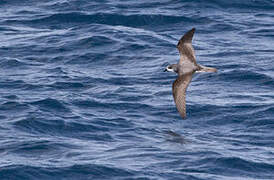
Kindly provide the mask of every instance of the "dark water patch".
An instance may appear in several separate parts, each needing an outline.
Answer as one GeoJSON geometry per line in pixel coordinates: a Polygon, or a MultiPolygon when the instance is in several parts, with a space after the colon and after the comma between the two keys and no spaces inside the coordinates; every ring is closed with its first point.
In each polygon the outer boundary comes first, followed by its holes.
{"type": "MultiPolygon", "coordinates": [[[[223,114],[226,109],[226,107],[219,106],[215,105],[205,104],[197,104],[193,105],[189,104],[188,107],[188,111],[187,113],[191,115],[192,118],[197,119],[195,118],[202,119],[205,117],[209,118],[215,115],[223,114]]],[[[229,109],[228,110],[229,112],[229,109]]]]}
{"type": "MultiPolygon", "coordinates": [[[[257,128],[262,129],[260,128],[267,129],[273,126],[274,122],[271,117],[274,115],[274,109],[273,105],[266,105],[262,106],[258,106],[253,109],[254,110],[248,111],[247,110],[246,115],[247,121],[246,122],[249,128],[257,128]]],[[[242,113],[243,115],[245,114],[243,113],[242,113]]]]}
{"type": "Polygon", "coordinates": [[[35,105],[39,107],[43,110],[49,110],[59,112],[70,112],[70,109],[63,104],[64,103],[60,101],[55,99],[49,98],[48,98],[41,100],[32,102],[29,104],[35,105]]]}
{"type": "MultiPolygon", "coordinates": [[[[218,1],[214,0],[214,1],[207,0],[205,1],[197,2],[197,4],[204,4],[209,5],[212,7],[218,6],[219,8],[228,10],[237,11],[238,13],[238,9],[242,10],[243,11],[262,10],[265,11],[272,10],[274,7],[274,6],[271,0],[255,1],[251,0],[241,1],[234,0],[230,1],[218,1]]],[[[194,4],[196,4],[195,2],[194,4]]]]}
{"type": "Polygon", "coordinates": [[[101,109],[103,108],[117,110],[130,110],[134,109],[143,108],[149,110],[154,110],[155,108],[149,105],[142,103],[138,103],[120,102],[106,102],[106,103],[95,100],[75,100],[74,102],[73,100],[73,105],[75,105],[81,108],[92,108],[101,109]]]}
{"type": "Polygon", "coordinates": [[[1,88],[13,89],[20,88],[24,87],[26,84],[23,80],[17,80],[8,79],[4,80],[0,80],[0,84],[1,88]]]}
{"type": "Polygon", "coordinates": [[[8,3],[7,1],[3,0],[1,2],[0,0],[0,4],[4,5],[8,3]]]}
{"type": "Polygon", "coordinates": [[[131,44],[125,44],[125,46],[122,46],[119,50],[121,53],[130,54],[130,51],[133,49],[135,49],[135,51],[150,51],[148,50],[153,49],[148,45],[144,44],[140,44],[134,43],[135,44],[129,43],[131,44]]]}
{"type": "Polygon", "coordinates": [[[123,118],[113,118],[109,119],[101,118],[94,118],[96,119],[92,120],[92,124],[96,125],[96,126],[100,125],[99,126],[105,127],[109,129],[126,129],[133,128],[134,126],[133,122],[127,119],[123,118]]]}
{"type": "Polygon", "coordinates": [[[243,177],[250,177],[257,178],[266,177],[270,178],[273,177],[273,173],[272,173],[274,166],[271,164],[261,162],[257,162],[245,160],[237,157],[223,157],[219,158],[206,158],[201,161],[201,163],[204,163],[204,167],[201,169],[209,169],[209,171],[208,172],[220,175],[232,176],[230,175],[234,174],[243,177]],[[262,172],[263,173],[258,173],[258,172],[262,172]]]}
{"type": "Polygon", "coordinates": [[[128,96],[123,96],[119,98],[120,101],[127,102],[139,102],[150,98],[150,96],[146,96],[142,95],[144,96],[136,95],[126,95],[128,96]]]}
{"type": "MultiPolygon", "coordinates": [[[[259,120],[266,117],[271,117],[274,113],[274,109],[273,105],[269,105],[270,104],[266,105],[252,105],[254,106],[248,105],[250,106],[246,105],[245,108],[247,110],[243,110],[245,111],[239,113],[240,115],[244,115],[249,119],[251,120],[257,118],[255,119],[259,120]]],[[[237,109],[237,108],[238,107],[234,108],[237,109]]],[[[240,107],[239,110],[241,107],[240,105],[240,107]]]]}
{"type": "MultiPolygon", "coordinates": [[[[125,3],[121,2],[117,3],[117,6],[116,7],[123,9],[127,9],[130,4],[130,7],[135,8],[139,8],[143,9],[146,8],[150,8],[155,7],[155,8],[159,6],[161,7],[162,6],[166,6],[170,5],[169,1],[164,1],[166,2],[145,2],[139,3],[141,2],[136,2],[128,4],[127,2],[123,2],[125,3]]],[[[178,4],[179,5],[175,0],[174,4],[178,4]]]]}
{"type": "Polygon", "coordinates": [[[157,26],[165,24],[174,24],[182,22],[187,23],[202,23],[202,24],[210,22],[209,18],[202,17],[190,18],[182,16],[155,15],[143,15],[145,14],[137,15],[131,15],[113,14],[103,13],[87,14],[76,12],[69,13],[63,13],[53,14],[49,16],[43,18],[28,20],[16,21],[18,20],[7,20],[6,23],[17,23],[28,24],[32,25],[35,24],[37,25],[42,24],[43,26],[47,25],[50,26],[54,25],[60,28],[59,26],[64,25],[86,24],[96,24],[119,25],[123,25],[133,27],[145,26],[149,26],[153,25],[157,26]]]}
{"type": "Polygon", "coordinates": [[[241,69],[246,67],[245,63],[244,65],[240,64],[233,64],[229,63],[227,64],[219,64],[219,68],[217,69],[225,70],[223,69],[228,70],[241,69]]]}
{"type": "MultiPolygon", "coordinates": [[[[44,87],[43,85],[37,84],[31,84],[26,82],[22,80],[17,80],[13,79],[13,76],[12,79],[5,79],[1,80],[0,78],[0,85],[2,89],[6,89],[10,91],[10,92],[18,90],[18,89],[23,90],[34,90],[43,89],[44,87]]],[[[22,75],[15,75],[19,77],[22,75]]]]}
{"type": "Polygon", "coordinates": [[[109,83],[117,85],[134,85],[139,84],[150,83],[148,79],[146,79],[138,77],[113,77],[114,78],[110,78],[108,79],[108,83],[109,83]]]}
{"type": "MultiPolygon", "coordinates": [[[[2,120],[7,118],[7,116],[0,115],[0,120],[2,120]]],[[[4,129],[3,127],[2,129],[4,129]]]]}
{"type": "MultiPolygon", "coordinates": [[[[231,57],[237,57],[235,58],[243,57],[247,55],[252,55],[257,54],[253,51],[248,51],[250,50],[243,51],[240,49],[236,50],[230,51],[220,51],[216,53],[210,53],[202,56],[208,57],[221,58],[227,58],[228,56],[231,57]]],[[[226,46],[228,45],[223,45],[226,46]]]]}
{"type": "MultiPolygon", "coordinates": [[[[216,33],[221,32],[223,33],[227,31],[229,32],[234,31],[240,30],[241,29],[233,24],[231,24],[227,22],[225,24],[222,22],[218,23],[216,23],[212,24],[210,29],[212,30],[208,33],[216,33]]],[[[217,43],[219,44],[217,45],[221,44],[221,46],[226,45],[224,41],[224,43],[218,43],[218,41],[217,40],[216,45],[217,43]]]]}
{"type": "Polygon", "coordinates": [[[143,108],[147,110],[147,111],[152,110],[156,109],[155,108],[147,104],[141,103],[112,103],[107,105],[110,106],[108,107],[115,109],[125,110],[136,109],[143,108]]]}
{"type": "Polygon", "coordinates": [[[88,85],[88,87],[93,87],[93,86],[98,84],[107,85],[113,85],[122,87],[126,88],[126,86],[141,84],[148,84],[152,83],[148,79],[137,77],[127,77],[124,75],[120,76],[122,77],[117,77],[113,76],[109,78],[105,78],[108,76],[102,77],[83,77],[77,78],[79,77],[74,78],[73,81],[77,81],[82,83],[83,84],[88,85]]]}
{"type": "Polygon", "coordinates": [[[0,63],[0,67],[4,69],[17,68],[21,68],[28,65],[29,64],[25,63],[18,59],[2,59],[0,63]]]}
{"type": "Polygon", "coordinates": [[[48,69],[50,68],[43,70],[48,73],[59,74],[67,74],[67,71],[66,73],[62,67],[54,67],[56,68],[48,69]]]}
{"type": "Polygon", "coordinates": [[[24,157],[42,156],[53,155],[53,156],[57,153],[64,152],[69,149],[71,148],[75,148],[74,146],[63,143],[56,143],[48,141],[44,141],[40,140],[42,141],[26,141],[18,143],[10,143],[2,147],[5,150],[10,153],[14,153],[24,157]]]}
{"type": "MultiPolygon", "coordinates": [[[[238,140],[234,140],[233,143],[234,145],[245,146],[251,146],[258,147],[262,146],[267,147],[273,147],[274,145],[273,141],[269,140],[273,138],[273,135],[266,131],[263,131],[263,129],[256,129],[259,127],[248,127],[247,129],[240,131],[237,132],[237,135],[232,135],[238,140]]],[[[233,133],[237,131],[232,131],[233,133]]],[[[229,142],[231,141],[226,141],[229,142]]]]}
{"type": "Polygon", "coordinates": [[[10,33],[14,32],[12,33],[16,32],[20,32],[19,31],[18,29],[11,28],[13,27],[5,26],[1,26],[0,24],[0,31],[3,32],[10,33]]]}
{"type": "Polygon", "coordinates": [[[105,79],[100,77],[86,76],[76,76],[74,77],[69,79],[69,80],[74,82],[78,82],[82,84],[86,87],[88,87],[86,88],[92,87],[96,89],[96,88],[98,85],[102,85],[102,86],[107,83],[109,82],[105,79]]]}
{"type": "Polygon", "coordinates": [[[50,88],[49,88],[43,84],[41,83],[42,84],[38,83],[34,83],[36,84],[25,84],[23,88],[22,89],[22,90],[29,91],[36,91],[40,92],[38,91],[43,91],[50,90],[50,88]]]}
{"type": "Polygon", "coordinates": [[[26,103],[21,103],[14,101],[7,101],[3,103],[0,106],[0,111],[6,111],[4,112],[10,111],[14,111],[18,113],[19,112],[27,110],[30,108],[29,105],[25,104],[26,103]]]}
{"type": "Polygon", "coordinates": [[[6,96],[2,96],[5,98],[11,100],[19,99],[19,97],[15,95],[8,95],[6,96]]]}
{"type": "Polygon", "coordinates": [[[77,44],[80,46],[91,47],[104,46],[109,45],[114,46],[116,41],[115,41],[110,38],[109,38],[106,36],[94,35],[96,36],[92,36],[90,37],[84,38],[78,41],[77,44]]]}
{"type": "Polygon", "coordinates": [[[101,103],[97,101],[93,100],[74,100],[72,103],[72,104],[77,106],[81,108],[93,108],[104,107],[104,103],[101,103]]]}
{"type": "Polygon", "coordinates": [[[198,124],[202,123],[205,127],[207,125],[212,126],[222,126],[242,123],[247,120],[249,116],[243,115],[238,114],[239,111],[244,113],[244,112],[248,113],[250,111],[249,107],[242,106],[240,107],[231,108],[224,106],[217,106],[208,104],[204,105],[199,105],[195,104],[197,105],[188,105],[188,111],[190,118],[196,119],[200,121],[194,122],[198,124]],[[203,120],[205,120],[206,118],[206,124],[203,120]]]}
{"type": "MultiPolygon", "coordinates": [[[[166,39],[170,39],[173,37],[168,37],[168,35],[166,34],[161,35],[155,34],[156,35],[152,34],[142,34],[144,35],[139,35],[133,36],[137,39],[134,41],[133,40],[129,41],[132,42],[136,43],[141,40],[142,40],[143,43],[146,43],[146,47],[150,47],[151,49],[155,50],[152,45],[163,47],[174,47],[174,44],[173,44],[166,40],[166,39]]],[[[141,57],[143,58],[142,55],[141,57]]]]}
{"type": "Polygon", "coordinates": [[[266,54],[271,53],[269,54],[273,54],[274,52],[274,50],[270,49],[256,49],[256,52],[266,54]]]}
{"type": "MultiPolygon", "coordinates": [[[[249,124],[249,127],[261,128],[265,128],[266,130],[269,126],[273,126],[274,124],[273,120],[270,118],[264,117],[266,118],[262,118],[255,121],[251,121],[249,124]]],[[[273,111],[272,109],[272,113],[273,115],[273,111]]]]}
{"type": "Polygon", "coordinates": [[[274,79],[264,74],[259,73],[252,71],[234,70],[232,71],[231,71],[220,74],[220,76],[218,76],[218,79],[225,81],[237,81],[238,83],[251,84],[262,85],[270,87],[273,87],[274,83],[274,79]]]}
{"type": "Polygon", "coordinates": [[[264,29],[261,28],[254,30],[248,33],[254,35],[261,37],[271,37],[269,38],[274,37],[273,29],[269,28],[262,28],[264,29]]]}
{"type": "Polygon", "coordinates": [[[86,87],[87,86],[82,83],[76,82],[56,82],[50,85],[50,87],[52,87],[56,89],[72,89],[77,90],[82,89],[86,87]]]}
{"type": "Polygon", "coordinates": [[[98,126],[91,124],[93,123],[86,124],[88,123],[72,122],[66,122],[62,120],[57,120],[53,118],[47,118],[29,117],[31,118],[27,118],[19,120],[14,123],[15,128],[25,132],[37,134],[37,135],[42,134],[50,135],[52,136],[69,137],[81,139],[103,141],[110,141],[114,140],[112,138],[108,133],[104,133],[104,132],[108,132],[109,128],[105,126],[98,126]]]}
{"type": "Polygon", "coordinates": [[[121,178],[132,177],[136,174],[136,172],[119,168],[114,167],[105,165],[89,164],[76,164],[71,166],[65,167],[38,167],[26,165],[14,165],[2,167],[0,171],[0,178],[7,179],[68,179],[70,180],[75,179],[79,179],[79,177],[82,179],[92,180],[95,179],[104,179],[113,178],[117,179],[121,178]]]}
{"type": "MultiPolygon", "coordinates": [[[[188,111],[192,119],[193,118],[202,119],[207,119],[206,123],[211,126],[223,126],[237,124],[240,126],[242,125],[249,126],[253,124],[260,124],[260,119],[265,119],[265,117],[269,117],[273,115],[273,107],[268,105],[252,104],[235,104],[237,105],[232,104],[229,106],[217,106],[206,104],[208,105],[194,105],[196,106],[190,105],[188,107],[188,111]]],[[[198,123],[202,123],[204,122],[200,122],[198,123]]],[[[272,124],[267,124],[270,125],[272,124]]]]}
{"type": "Polygon", "coordinates": [[[12,6],[16,5],[14,6],[20,5],[24,6],[28,5],[32,5],[32,6],[36,5],[35,2],[26,0],[15,0],[11,1],[3,0],[3,1],[0,2],[4,2],[2,3],[6,4],[10,6],[12,6]]]}
{"type": "Polygon", "coordinates": [[[108,61],[109,59],[109,55],[104,53],[93,53],[87,52],[87,53],[80,55],[72,55],[69,59],[65,60],[65,64],[80,65],[85,65],[85,67],[89,67],[94,68],[95,63],[96,64],[101,64],[105,62],[103,61],[108,61]]]}

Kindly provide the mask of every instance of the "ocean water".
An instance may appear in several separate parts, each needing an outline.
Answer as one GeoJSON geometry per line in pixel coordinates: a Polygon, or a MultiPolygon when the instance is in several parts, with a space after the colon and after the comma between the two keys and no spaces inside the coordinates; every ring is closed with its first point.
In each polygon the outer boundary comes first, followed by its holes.
{"type": "Polygon", "coordinates": [[[210,1],[170,0],[152,1],[104,0],[100,1],[74,0],[0,0],[0,173],[0,180],[45,179],[54,180],[67,179],[71,180],[102,179],[157,179],[217,180],[222,179],[241,180],[274,179],[274,19],[274,0],[210,1]],[[176,78],[175,74],[163,72],[167,65],[178,61],[179,55],[176,46],[178,39],[194,26],[196,30],[193,41],[198,63],[218,68],[218,73],[198,74],[194,76],[187,92],[187,119],[182,120],[175,107],[172,96],[172,83],[176,78]]]}

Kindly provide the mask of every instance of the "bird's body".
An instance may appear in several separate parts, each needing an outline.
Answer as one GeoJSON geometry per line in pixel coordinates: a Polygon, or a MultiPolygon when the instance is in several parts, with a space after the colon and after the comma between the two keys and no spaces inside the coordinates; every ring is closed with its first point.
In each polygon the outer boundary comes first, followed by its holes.
{"type": "Polygon", "coordinates": [[[195,28],[193,28],[184,35],[182,37],[179,41],[177,45],[180,55],[180,59],[178,63],[176,64],[169,65],[166,69],[166,71],[171,71],[177,73],[178,75],[177,79],[174,82],[172,88],[173,95],[174,101],[179,112],[182,118],[186,118],[186,91],[189,84],[191,82],[192,76],[195,72],[217,72],[217,69],[200,65],[197,64],[194,49],[192,45],[192,40],[195,30],[195,28]]]}

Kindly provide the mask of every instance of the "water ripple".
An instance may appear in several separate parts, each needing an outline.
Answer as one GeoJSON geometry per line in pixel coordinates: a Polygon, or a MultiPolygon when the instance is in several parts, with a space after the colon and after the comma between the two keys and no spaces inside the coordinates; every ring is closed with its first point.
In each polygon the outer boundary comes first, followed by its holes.
{"type": "Polygon", "coordinates": [[[237,179],[274,179],[273,138],[273,87],[273,13],[274,5],[272,0],[220,1],[210,0],[200,1],[180,0],[146,1],[117,1],[57,0],[47,1],[17,0],[9,1],[0,1],[0,52],[1,56],[0,65],[0,145],[0,179],[237,179]],[[193,43],[198,63],[218,68],[218,73],[195,73],[186,95],[187,119],[181,120],[172,98],[172,84],[176,78],[175,74],[162,72],[166,66],[179,60],[179,53],[175,45],[185,31],[196,27],[193,43]]]}

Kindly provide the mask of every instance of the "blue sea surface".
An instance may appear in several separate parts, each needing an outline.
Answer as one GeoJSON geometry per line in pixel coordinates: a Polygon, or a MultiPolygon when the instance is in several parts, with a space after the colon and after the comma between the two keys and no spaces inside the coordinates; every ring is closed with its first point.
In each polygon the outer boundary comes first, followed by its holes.
{"type": "Polygon", "coordinates": [[[125,0],[45,0],[41,1],[27,0],[0,0],[0,180],[38,180],[60,180],[131,179],[174,180],[180,179],[193,180],[243,180],[274,179],[274,0],[219,0],[192,1],[188,0],[133,1],[125,0]],[[193,41],[198,63],[207,66],[216,67],[219,73],[200,73],[195,75],[187,91],[187,119],[183,120],[177,111],[172,96],[172,84],[177,74],[163,72],[167,64],[178,63],[179,53],[176,47],[179,38],[194,26],[196,30],[193,41]]]}

